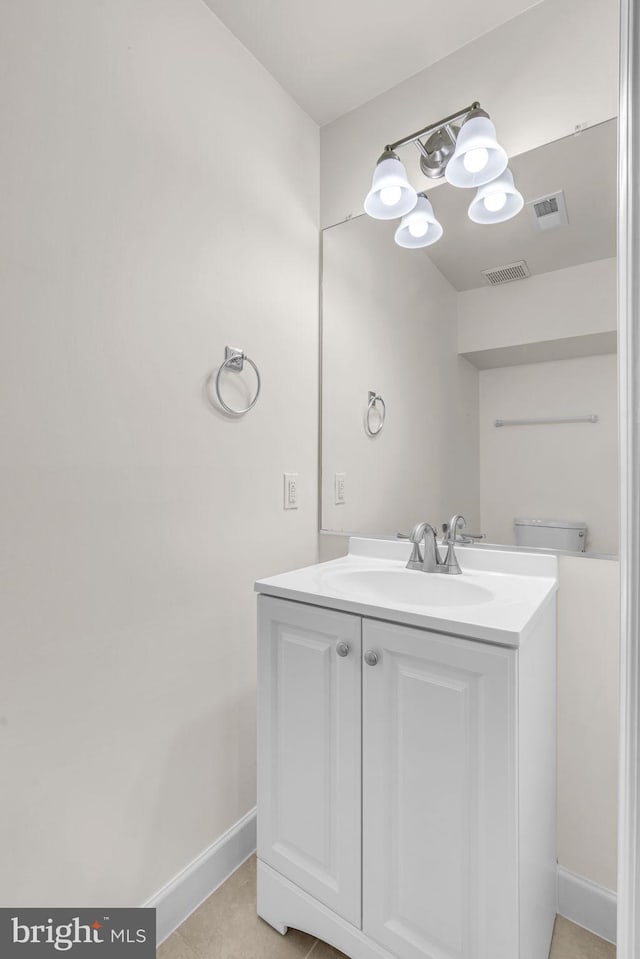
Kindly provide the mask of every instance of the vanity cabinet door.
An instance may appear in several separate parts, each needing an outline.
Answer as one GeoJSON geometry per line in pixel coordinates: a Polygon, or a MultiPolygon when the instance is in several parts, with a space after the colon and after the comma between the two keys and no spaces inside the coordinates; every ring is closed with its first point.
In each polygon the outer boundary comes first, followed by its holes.
{"type": "Polygon", "coordinates": [[[399,959],[515,959],[518,955],[518,901],[516,793],[516,651],[425,631],[363,620],[363,930],[399,959]]]}
{"type": "Polygon", "coordinates": [[[348,921],[361,927],[361,617],[264,596],[259,596],[258,701],[258,857],[348,921]]]}

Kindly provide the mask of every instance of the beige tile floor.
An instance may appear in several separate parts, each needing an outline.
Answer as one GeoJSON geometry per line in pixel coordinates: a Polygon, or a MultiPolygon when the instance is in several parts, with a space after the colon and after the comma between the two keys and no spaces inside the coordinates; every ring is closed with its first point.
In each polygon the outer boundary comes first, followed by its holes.
{"type": "MultiPolygon", "coordinates": [[[[344,959],[343,954],[303,933],[291,929],[284,938],[256,916],[256,857],[252,857],[214,893],[158,948],[157,959],[344,959]]],[[[615,947],[558,916],[550,959],[615,959],[615,947]]]]}

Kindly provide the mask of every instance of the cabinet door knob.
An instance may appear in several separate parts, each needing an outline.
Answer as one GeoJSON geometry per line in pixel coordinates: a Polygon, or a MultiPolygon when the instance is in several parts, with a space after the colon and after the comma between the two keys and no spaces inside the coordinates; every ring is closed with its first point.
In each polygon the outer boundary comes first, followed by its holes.
{"type": "Polygon", "coordinates": [[[345,657],[349,655],[350,648],[348,643],[344,641],[339,641],[336,646],[336,651],[339,657],[345,657]]]}
{"type": "Polygon", "coordinates": [[[372,650],[368,650],[364,656],[365,663],[370,666],[375,666],[378,662],[378,655],[372,650]]]}

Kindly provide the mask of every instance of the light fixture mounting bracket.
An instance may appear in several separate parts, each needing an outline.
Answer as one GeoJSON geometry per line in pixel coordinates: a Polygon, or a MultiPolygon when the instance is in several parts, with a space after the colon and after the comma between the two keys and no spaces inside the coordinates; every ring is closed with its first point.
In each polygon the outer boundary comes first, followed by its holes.
{"type": "Polygon", "coordinates": [[[416,140],[415,144],[420,153],[420,168],[423,174],[431,179],[438,179],[444,176],[446,166],[455,149],[456,139],[460,127],[449,124],[436,130],[424,143],[420,140],[416,140]]]}
{"type": "Polygon", "coordinates": [[[476,100],[471,105],[394,142],[385,146],[385,150],[380,159],[397,158],[397,149],[410,143],[414,144],[420,153],[420,167],[424,175],[431,179],[442,178],[448,162],[454,152],[458,133],[463,123],[472,116],[488,116],[476,100]]]}

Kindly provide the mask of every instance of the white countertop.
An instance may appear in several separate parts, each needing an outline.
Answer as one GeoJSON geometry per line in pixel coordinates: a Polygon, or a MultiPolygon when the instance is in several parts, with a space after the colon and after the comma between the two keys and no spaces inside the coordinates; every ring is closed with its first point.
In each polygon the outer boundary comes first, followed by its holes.
{"type": "MultiPolygon", "coordinates": [[[[456,552],[463,574],[451,578],[490,590],[494,598],[476,605],[412,605],[387,601],[382,597],[352,598],[341,574],[346,573],[404,569],[410,553],[410,545],[405,541],[383,541],[353,537],[349,543],[349,555],[340,558],[256,581],[255,590],[260,593],[346,612],[517,648],[524,641],[538,614],[557,590],[557,560],[555,556],[457,546],[456,552]]],[[[441,574],[417,572],[409,575],[448,579],[441,574]]]]}

